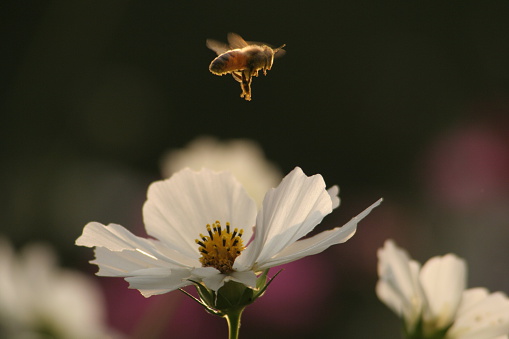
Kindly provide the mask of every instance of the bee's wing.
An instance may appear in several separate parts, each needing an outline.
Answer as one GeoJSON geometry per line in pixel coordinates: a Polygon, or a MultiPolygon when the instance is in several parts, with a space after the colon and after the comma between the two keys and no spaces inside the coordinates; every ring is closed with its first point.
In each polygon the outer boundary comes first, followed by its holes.
{"type": "Polygon", "coordinates": [[[207,39],[206,42],[206,46],[210,49],[217,53],[219,55],[224,53],[230,50],[231,49],[227,44],[211,39],[207,39]]]}
{"type": "Polygon", "coordinates": [[[285,55],[286,51],[283,48],[287,45],[285,44],[281,45],[280,47],[276,48],[272,45],[266,43],[254,41],[246,41],[247,45],[257,45],[262,46],[264,45],[269,47],[273,49],[274,51],[274,57],[278,58],[284,55],[285,55]]]}
{"type": "Polygon", "coordinates": [[[278,58],[286,54],[286,51],[283,49],[281,49],[285,46],[284,45],[276,49],[274,56],[274,57],[278,58]]]}
{"type": "Polygon", "coordinates": [[[228,33],[227,38],[231,49],[239,49],[248,46],[248,43],[239,35],[235,33],[228,33]]]}

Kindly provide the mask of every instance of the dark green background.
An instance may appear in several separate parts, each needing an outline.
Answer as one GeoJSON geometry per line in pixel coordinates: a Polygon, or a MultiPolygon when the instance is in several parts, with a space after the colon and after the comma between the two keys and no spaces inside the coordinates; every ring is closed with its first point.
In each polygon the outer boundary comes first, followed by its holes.
{"type": "MultiPolygon", "coordinates": [[[[348,327],[338,318],[337,331],[326,330],[336,339],[345,325],[345,338],[366,338],[367,333],[375,333],[377,338],[394,338],[398,320],[374,296],[376,250],[386,238],[395,237],[422,261],[433,255],[454,251],[474,262],[485,253],[482,249],[465,248],[454,232],[443,232],[444,227],[465,217],[428,199],[424,181],[426,153],[438,138],[465,124],[487,123],[500,135],[508,135],[509,95],[509,1],[156,1],[4,1],[0,6],[0,96],[1,174],[0,232],[19,246],[33,240],[47,240],[55,245],[65,265],[83,267],[88,250],[75,248],[73,243],[86,221],[116,222],[132,228],[141,226],[141,209],[147,184],[160,177],[160,158],[167,149],[181,147],[199,135],[211,135],[221,139],[250,138],[258,142],[285,174],[298,164],[307,174],[321,173],[328,184],[340,184],[343,204],[336,220],[346,221],[382,195],[386,200],[383,207],[390,212],[377,211],[348,245],[350,255],[363,243],[371,270],[360,297],[353,296],[344,307],[356,305],[357,318],[348,320],[348,327]],[[207,38],[225,41],[229,31],[242,35],[247,40],[263,41],[276,46],[286,43],[287,55],[275,61],[272,71],[253,80],[253,100],[249,103],[240,98],[240,86],[230,77],[215,77],[207,69],[215,54],[204,46],[207,38]],[[396,227],[392,218],[413,221],[396,227]],[[385,331],[380,319],[388,319],[391,327],[385,331]]],[[[471,281],[495,289],[509,290],[509,278],[495,269],[486,276],[475,264],[471,281]]],[[[364,258],[350,256],[351,266],[364,258]]],[[[506,225],[506,214],[496,223],[506,225]]],[[[476,215],[484,228],[486,218],[476,215]]]]}

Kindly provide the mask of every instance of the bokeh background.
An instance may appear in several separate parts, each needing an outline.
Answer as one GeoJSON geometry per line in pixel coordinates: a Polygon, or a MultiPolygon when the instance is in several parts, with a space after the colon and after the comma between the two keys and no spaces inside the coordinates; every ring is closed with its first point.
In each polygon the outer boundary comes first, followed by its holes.
{"type": "MultiPolygon", "coordinates": [[[[258,143],[270,160],[286,173],[298,165],[308,174],[321,173],[328,184],[340,184],[342,206],[316,230],[323,230],[344,223],[381,196],[386,201],[361,224],[358,233],[349,242],[287,267],[265,296],[245,312],[241,334],[243,338],[370,338],[395,338],[399,330],[398,318],[376,299],[376,250],[390,237],[422,262],[434,255],[454,252],[469,262],[469,285],[509,292],[509,19],[508,1],[180,1],[88,1],[62,0],[1,2],[0,7],[0,145],[2,164],[0,171],[0,233],[18,247],[36,240],[53,244],[64,266],[93,274],[92,250],[73,246],[87,221],[115,222],[142,234],[141,208],[148,183],[161,178],[161,156],[170,149],[181,148],[198,136],[207,135],[221,139],[248,138],[258,143]],[[240,86],[230,77],[212,76],[207,67],[216,54],[205,47],[207,37],[225,42],[227,32],[236,32],[248,40],[261,41],[277,46],[286,42],[286,56],[276,60],[272,71],[253,80],[253,100],[249,103],[240,98],[240,86]]],[[[108,306],[110,325],[134,338],[155,338],[158,331],[170,338],[225,338],[227,333],[224,321],[208,315],[179,292],[145,299],[119,279],[99,278],[108,306]]]]}

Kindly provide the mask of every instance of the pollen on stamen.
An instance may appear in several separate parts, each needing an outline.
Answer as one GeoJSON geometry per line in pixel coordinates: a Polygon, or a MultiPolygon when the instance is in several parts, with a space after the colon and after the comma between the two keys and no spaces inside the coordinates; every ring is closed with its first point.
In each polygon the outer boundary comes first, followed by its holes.
{"type": "Polygon", "coordinates": [[[206,227],[208,233],[211,239],[213,239],[213,235],[212,230],[210,224],[207,224],[206,227]]]}
{"type": "Polygon", "coordinates": [[[215,221],[212,225],[208,224],[205,226],[209,235],[199,234],[200,239],[196,239],[195,241],[199,246],[199,251],[201,255],[200,259],[199,259],[203,267],[213,267],[217,269],[222,273],[228,273],[233,271],[233,264],[235,260],[245,248],[243,245],[242,236],[243,230],[235,228],[232,234],[229,222],[226,223],[226,228],[223,230],[219,221],[215,221]]]}

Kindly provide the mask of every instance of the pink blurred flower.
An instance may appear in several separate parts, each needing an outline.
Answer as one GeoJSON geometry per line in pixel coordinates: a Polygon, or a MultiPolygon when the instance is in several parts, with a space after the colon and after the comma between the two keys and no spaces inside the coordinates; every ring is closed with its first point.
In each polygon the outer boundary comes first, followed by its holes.
{"type": "Polygon", "coordinates": [[[440,138],[432,147],[428,156],[425,160],[424,171],[424,179],[431,195],[434,199],[447,206],[463,209],[467,209],[473,206],[499,199],[504,196],[509,196],[509,144],[503,136],[496,132],[495,128],[482,124],[471,124],[459,127],[440,138]]]}
{"type": "Polygon", "coordinates": [[[337,282],[334,278],[335,272],[328,268],[330,263],[324,260],[325,256],[320,254],[313,257],[308,257],[299,261],[283,265],[270,271],[272,276],[280,269],[284,269],[272,282],[266,293],[267,298],[262,298],[255,303],[246,311],[250,315],[243,320],[247,325],[264,323],[264,327],[273,327],[288,335],[310,330],[317,327],[323,317],[323,313],[311,311],[322,309],[330,306],[328,301],[336,286],[337,282]]]}

